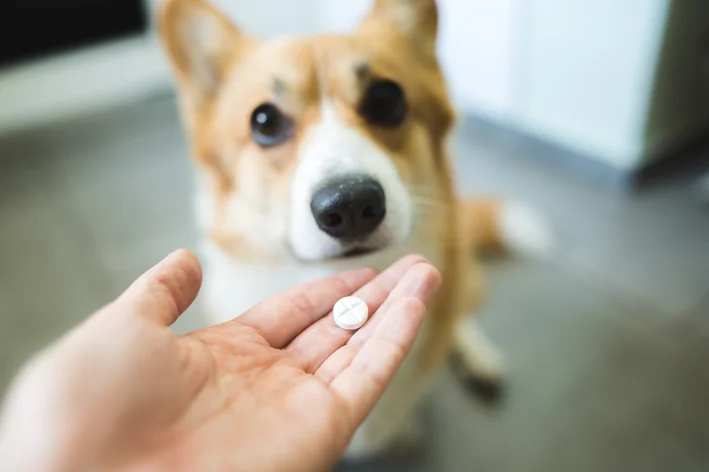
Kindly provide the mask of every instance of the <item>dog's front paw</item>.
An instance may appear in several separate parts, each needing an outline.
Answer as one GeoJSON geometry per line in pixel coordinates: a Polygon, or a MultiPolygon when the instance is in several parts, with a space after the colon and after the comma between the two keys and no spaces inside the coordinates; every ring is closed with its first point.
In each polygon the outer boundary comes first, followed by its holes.
{"type": "Polygon", "coordinates": [[[504,378],[499,370],[494,369],[490,371],[486,372],[479,369],[471,369],[461,353],[455,351],[451,356],[451,366],[454,373],[465,389],[486,404],[492,406],[499,404],[504,399],[505,389],[505,385],[504,378]]]}

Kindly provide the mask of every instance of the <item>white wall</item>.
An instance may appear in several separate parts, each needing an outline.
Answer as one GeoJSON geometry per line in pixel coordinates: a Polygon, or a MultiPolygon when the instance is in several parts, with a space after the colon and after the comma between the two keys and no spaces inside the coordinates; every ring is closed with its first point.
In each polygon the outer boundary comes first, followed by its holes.
{"type": "Polygon", "coordinates": [[[321,0],[316,0],[315,6],[318,24],[321,30],[331,32],[348,32],[353,31],[368,10],[372,3],[372,0],[349,0],[345,1],[321,0]]]}
{"type": "Polygon", "coordinates": [[[37,61],[0,72],[0,135],[86,113],[140,98],[170,86],[168,70],[160,49],[153,37],[129,39],[37,61]]]}
{"type": "MultiPolygon", "coordinates": [[[[319,24],[315,10],[316,0],[212,0],[222,11],[230,16],[238,25],[255,35],[262,37],[311,34],[317,30],[319,24]]],[[[345,3],[341,0],[336,0],[332,3],[345,3]]]]}

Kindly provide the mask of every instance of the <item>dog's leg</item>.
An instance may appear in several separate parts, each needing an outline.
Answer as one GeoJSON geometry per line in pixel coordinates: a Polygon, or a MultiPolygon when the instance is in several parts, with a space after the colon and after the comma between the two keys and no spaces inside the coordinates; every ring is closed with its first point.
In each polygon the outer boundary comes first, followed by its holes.
{"type": "Polygon", "coordinates": [[[475,393],[487,401],[494,401],[498,399],[502,392],[504,371],[502,358],[497,349],[487,337],[473,317],[466,317],[461,320],[456,332],[455,351],[455,358],[458,372],[467,385],[471,387],[475,393]]]}

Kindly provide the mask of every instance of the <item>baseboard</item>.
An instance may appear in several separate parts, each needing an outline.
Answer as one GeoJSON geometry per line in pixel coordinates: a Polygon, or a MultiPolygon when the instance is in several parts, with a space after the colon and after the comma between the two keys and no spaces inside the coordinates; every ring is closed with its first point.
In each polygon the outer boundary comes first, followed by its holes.
{"type": "Polygon", "coordinates": [[[516,156],[523,156],[525,160],[535,161],[544,166],[567,177],[579,180],[614,191],[625,192],[632,188],[633,180],[633,173],[616,168],[589,154],[585,154],[565,147],[474,114],[466,113],[461,121],[459,132],[463,133],[467,139],[472,139],[483,145],[499,151],[505,155],[516,156]]]}
{"type": "Polygon", "coordinates": [[[640,191],[669,179],[682,175],[697,176],[709,167],[709,134],[699,133],[692,138],[688,138],[677,145],[666,148],[661,155],[646,166],[633,170],[618,169],[604,162],[596,156],[582,153],[532,135],[522,132],[480,116],[468,113],[464,115],[459,129],[466,137],[498,151],[505,155],[516,156],[523,156],[525,160],[532,160],[566,177],[575,179],[616,192],[625,193],[640,191]]]}

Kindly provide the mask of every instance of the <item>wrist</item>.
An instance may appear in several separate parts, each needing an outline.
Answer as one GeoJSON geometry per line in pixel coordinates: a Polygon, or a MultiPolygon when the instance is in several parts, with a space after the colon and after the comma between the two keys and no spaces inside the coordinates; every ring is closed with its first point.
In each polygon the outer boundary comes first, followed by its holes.
{"type": "Polygon", "coordinates": [[[75,450],[68,422],[71,413],[55,404],[56,390],[47,379],[52,377],[44,374],[52,367],[39,355],[26,365],[13,382],[3,403],[0,407],[0,470],[38,470],[55,472],[74,471],[79,470],[71,459],[75,450]]]}
{"type": "Polygon", "coordinates": [[[4,438],[0,438],[0,470],[15,471],[31,471],[64,472],[76,472],[77,468],[68,461],[66,457],[62,458],[62,455],[43,447],[33,447],[29,444],[23,441],[14,440],[10,435],[6,434],[4,438]]]}

